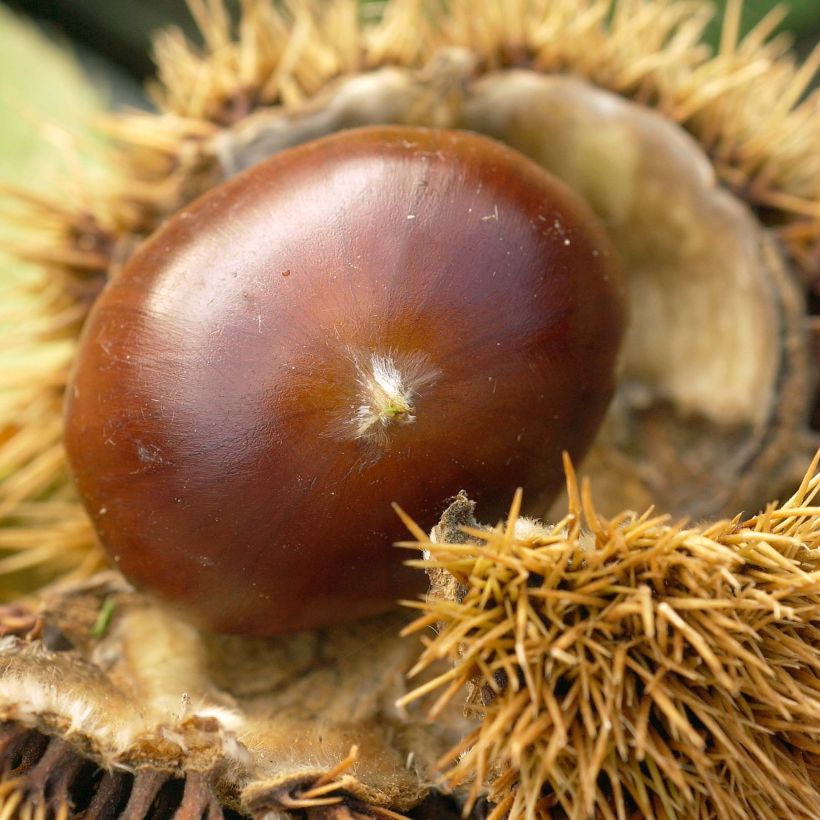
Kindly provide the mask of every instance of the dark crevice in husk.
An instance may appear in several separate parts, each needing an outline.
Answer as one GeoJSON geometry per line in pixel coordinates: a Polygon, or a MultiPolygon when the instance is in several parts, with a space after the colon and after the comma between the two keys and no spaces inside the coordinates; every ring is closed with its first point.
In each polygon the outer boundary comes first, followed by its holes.
{"type": "Polygon", "coordinates": [[[244,815],[220,804],[206,777],[193,771],[182,779],[167,771],[145,767],[134,772],[102,769],[92,760],[84,756],[69,742],[13,722],[0,725],[0,811],[7,812],[13,807],[14,816],[44,819],[76,817],[85,820],[157,820],[164,818],[207,820],[237,820],[244,815]]]}
{"type": "MultiPolygon", "coordinates": [[[[72,817],[85,820],[238,820],[262,816],[271,806],[263,801],[248,801],[246,810],[237,810],[238,796],[234,795],[228,805],[218,795],[207,773],[191,771],[183,775],[147,766],[132,771],[102,768],[92,759],[84,756],[69,742],[14,722],[0,724],[0,812],[10,812],[22,819],[53,820],[72,817]]],[[[431,795],[405,815],[381,811],[346,794],[331,794],[327,805],[307,805],[297,810],[297,815],[313,820],[353,820],[357,818],[407,818],[411,820],[456,820],[463,816],[459,807],[452,799],[440,794],[431,795]]],[[[280,807],[299,803],[299,789],[294,786],[287,793],[280,793],[274,805],[280,807]]],[[[307,792],[312,785],[308,780],[300,789],[307,792]]]]}

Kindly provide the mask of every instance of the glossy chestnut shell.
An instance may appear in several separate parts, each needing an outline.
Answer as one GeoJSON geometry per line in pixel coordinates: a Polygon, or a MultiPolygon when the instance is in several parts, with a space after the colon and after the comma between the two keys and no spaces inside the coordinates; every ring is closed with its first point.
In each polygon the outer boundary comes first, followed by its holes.
{"type": "Polygon", "coordinates": [[[389,503],[395,501],[421,522],[435,522],[448,498],[464,488],[479,503],[483,519],[502,514],[520,483],[531,511],[540,513],[562,484],[561,451],[579,458],[591,441],[613,391],[615,364],[624,321],[623,284],[610,244],[586,206],[566,187],[521,155],[492,140],[462,132],[384,126],[345,132],[283,152],[217,188],[180,213],[144,244],[101,294],[87,322],[66,402],[66,444],[72,473],[101,540],[127,577],[209,630],[262,635],[324,626],[382,611],[421,587],[421,574],[401,566],[406,555],[391,545],[405,534],[389,503]]]}

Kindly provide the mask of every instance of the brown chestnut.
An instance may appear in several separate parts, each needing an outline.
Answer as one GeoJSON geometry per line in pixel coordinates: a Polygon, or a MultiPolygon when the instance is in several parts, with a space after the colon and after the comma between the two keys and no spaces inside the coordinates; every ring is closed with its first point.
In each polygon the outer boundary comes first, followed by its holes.
{"type": "Polygon", "coordinates": [[[404,532],[389,503],[395,501],[419,521],[436,521],[448,498],[465,488],[487,518],[502,513],[519,483],[533,511],[541,511],[562,484],[561,451],[580,457],[592,439],[613,391],[615,363],[624,321],[624,287],[610,244],[589,210],[571,191],[532,162],[502,144],[470,133],[397,127],[377,127],[344,132],[283,152],[217,188],[174,217],[141,247],[101,294],[86,324],[66,402],[66,443],[71,471],[101,540],[127,577],[209,630],[262,635],[322,626],[377,613],[418,588],[420,575],[402,566],[403,554],[391,546],[404,532]]]}

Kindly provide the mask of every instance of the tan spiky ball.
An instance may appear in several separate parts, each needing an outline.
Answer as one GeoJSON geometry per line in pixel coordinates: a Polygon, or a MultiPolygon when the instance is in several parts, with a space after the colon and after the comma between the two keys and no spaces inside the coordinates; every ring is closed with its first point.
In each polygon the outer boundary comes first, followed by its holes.
{"type": "Polygon", "coordinates": [[[798,491],[786,503],[769,505],[760,515],[693,527],[650,511],[607,518],[595,510],[588,482],[580,490],[568,463],[569,513],[550,526],[517,517],[522,495],[516,495],[507,523],[485,529],[469,523],[473,510],[466,498],[457,499],[430,538],[407,520],[426,556],[415,564],[429,571],[434,584],[420,616],[404,633],[424,632],[434,626],[414,673],[445,657],[454,666],[401,699],[404,704],[436,690],[441,691],[429,714],[433,718],[466,688],[468,713],[480,720],[473,732],[438,761],[449,787],[470,784],[470,806],[487,790],[494,809],[490,817],[692,817],[749,818],[820,817],[820,508],[812,503],[820,487],[816,458],[798,491]]]}

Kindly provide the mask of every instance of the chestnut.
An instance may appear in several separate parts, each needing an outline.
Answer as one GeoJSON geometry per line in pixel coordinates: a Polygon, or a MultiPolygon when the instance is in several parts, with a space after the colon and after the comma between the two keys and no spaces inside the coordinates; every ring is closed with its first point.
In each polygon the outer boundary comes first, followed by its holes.
{"type": "Polygon", "coordinates": [[[403,554],[391,546],[404,532],[389,503],[396,501],[416,520],[436,521],[448,498],[465,488],[487,518],[503,513],[517,484],[523,484],[531,510],[541,512],[562,484],[561,451],[579,459],[593,437],[613,392],[615,364],[624,324],[624,285],[610,242],[590,211],[571,191],[531,161],[499,143],[472,133],[402,127],[374,127],[343,132],[280,153],[205,195],[158,230],[104,288],[84,329],[66,400],[65,437],[70,469],[100,539],[126,576],[207,630],[262,635],[319,627],[378,613],[419,588],[421,574],[402,566],[403,554]]]}

